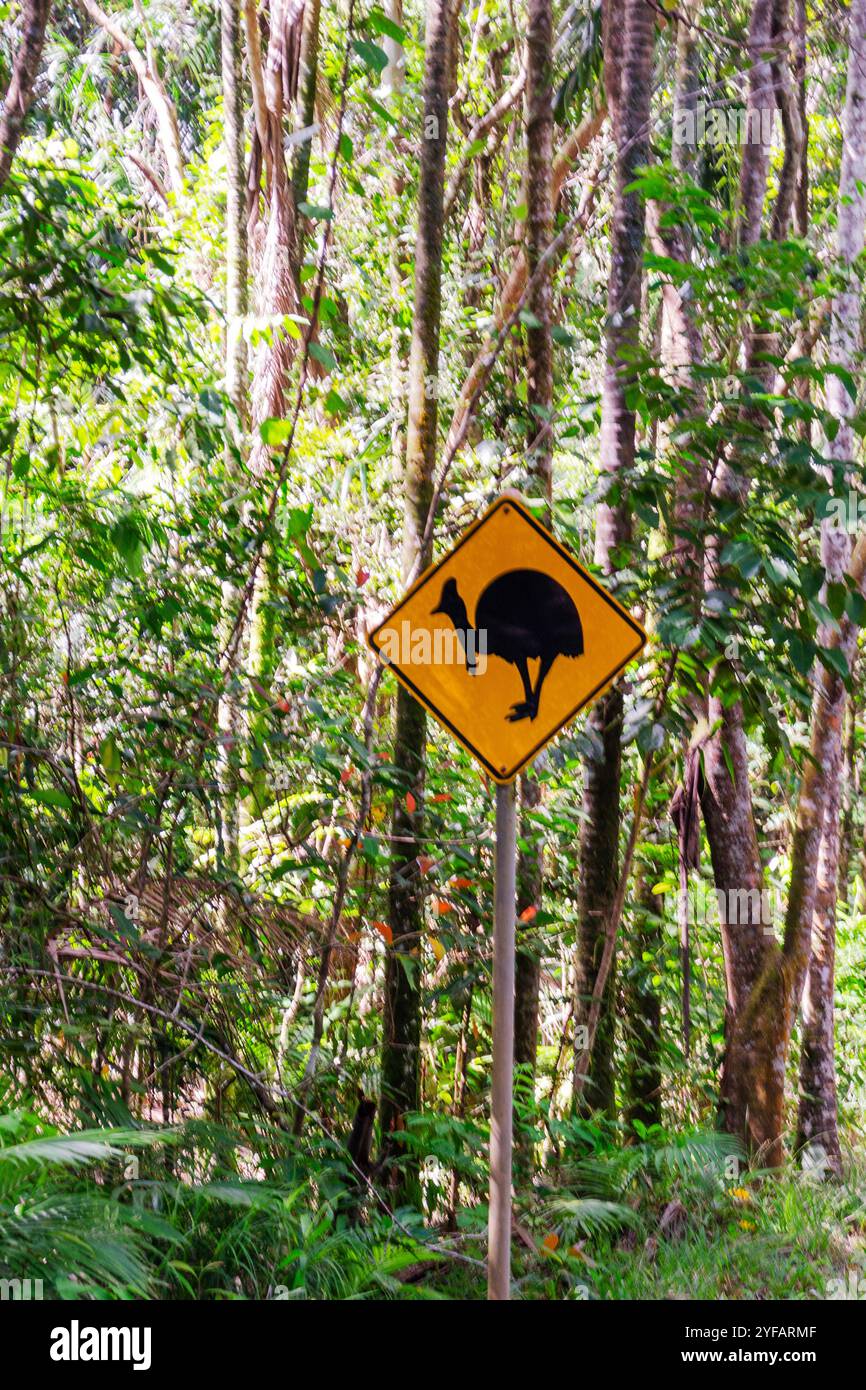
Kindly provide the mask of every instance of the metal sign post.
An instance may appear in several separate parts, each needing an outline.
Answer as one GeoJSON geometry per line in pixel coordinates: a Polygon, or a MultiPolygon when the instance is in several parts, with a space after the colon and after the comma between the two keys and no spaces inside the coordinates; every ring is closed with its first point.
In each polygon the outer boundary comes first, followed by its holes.
{"type": "Polygon", "coordinates": [[[510,1299],[514,1012],[515,970],[517,815],[516,782],[496,786],[496,822],[493,954],[493,1068],[489,1164],[490,1168],[488,1270],[488,1298],[493,1301],[510,1299]]]}
{"type": "Polygon", "coordinates": [[[513,1061],[516,907],[516,776],[578,712],[598,696],[645,645],[646,633],[625,608],[540,524],[518,494],[505,493],[461,537],[451,551],[424,573],[369,636],[370,645],[409,691],[452,733],[497,783],[493,968],[493,1063],[490,1162],[488,1295],[493,1301],[510,1299],[513,1061]]]}

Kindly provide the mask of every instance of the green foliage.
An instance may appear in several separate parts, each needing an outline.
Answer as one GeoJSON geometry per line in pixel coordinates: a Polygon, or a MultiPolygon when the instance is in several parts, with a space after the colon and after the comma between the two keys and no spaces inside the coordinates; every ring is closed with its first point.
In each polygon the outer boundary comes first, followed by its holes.
{"type": "MultiPolygon", "coordinates": [[[[0,203],[0,1035],[9,1078],[0,1116],[0,1267],[5,1277],[39,1278],[56,1297],[311,1298],[483,1296],[491,1053],[492,788],[444,731],[429,727],[424,792],[393,765],[395,682],[376,684],[364,636],[402,587],[402,472],[422,123],[422,6],[408,4],[402,27],[367,5],[349,37],[341,9],[324,5],[308,195],[299,205],[294,312],[264,314],[269,205],[250,196],[251,311],[242,325],[224,321],[226,177],[215,6],[158,0],[119,11],[127,33],[154,53],[178,117],[187,189],[167,196],[157,127],[131,68],[77,7],[55,7],[34,108],[0,203]],[[422,995],[421,1112],[407,1116],[386,1171],[378,1132],[358,1170],[346,1151],[360,1099],[379,1096],[390,881],[409,874],[422,902],[424,931],[397,949],[397,964],[422,995]],[[237,329],[247,342],[248,386],[276,341],[291,345],[281,407],[235,409],[225,395],[226,344],[237,329]],[[396,1169],[419,1163],[423,1211],[389,1211],[396,1169]],[[395,802],[414,818],[424,851],[406,865],[392,828],[395,802]],[[401,91],[384,87],[392,43],[404,46],[401,91]],[[303,383],[299,350],[317,308],[303,383]]],[[[845,614],[862,623],[866,602],[850,583],[825,584],[818,524],[863,488],[861,401],[854,416],[857,458],[831,464],[825,454],[840,425],[824,402],[831,377],[823,307],[850,282],[833,254],[844,58],[837,19],[810,12],[810,224],[807,235],[740,247],[737,145],[703,146],[684,172],[671,152],[675,25],[658,25],[652,159],[634,188],[657,208],[662,242],[645,247],[646,311],[630,368],[638,447],[634,468],[613,481],[598,474],[611,193],[609,127],[565,169],[553,229],[571,237],[552,273],[554,529],[590,568],[599,506],[627,498],[632,527],[610,584],[652,629],[651,658],[626,680],[621,783],[624,846],[648,754],[656,758],[635,858],[643,886],[627,888],[617,971],[617,1126],[572,1110],[574,980],[585,769],[605,751],[584,720],[566,730],[535,769],[542,798],[525,816],[520,850],[543,843],[543,899],[520,925],[520,951],[542,965],[537,1074],[517,1078],[517,1290],[523,1298],[813,1296],[862,1244],[857,1152],[866,1079],[862,867],[852,860],[839,917],[837,1052],[841,1117],[855,1147],[848,1186],[821,1188],[795,1175],[726,1177],[737,1146],[715,1133],[728,990],[715,915],[693,923],[692,1038],[685,1048],[677,914],[679,853],[669,805],[706,691],[744,710],[757,834],[774,905],[788,890],[791,816],[806,755],[813,672],[823,663],[859,695],[857,672],[826,642],[845,614]],[[694,308],[702,355],[689,374],[662,362],[662,302],[671,286],[694,308]],[[630,1075],[645,1060],[639,997],[652,1003],[660,1126],[631,1119],[630,1075]],[[675,505],[684,471],[726,466],[735,485],[683,518],[675,505]],[[714,586],[696,608],[693,574],[673,561],[684,544],[717,557],[714,586]],[[768,351],[747,369],[739,345],[756,324],[768,351]]],[[[490,373],[443,483],[434,544],[444,549],[502,487],[535,488],[526,444],[540,423],[527,407],[527,334],[540,320],[522,301],[492,355],[504,290],[520,260],[527,215],[522,94],[481,137],[475,129],[523,69],[523,12],[471,5],[459,15],[445,180],[453,203],[444,236],[437,424],[444,439],[474,366],[490,373]]],[[[601,5],[585,0],[558,11],[553,73],[557,151],[602,99],[601,5]]],[[[724,110],[741,102],[747,7],[708,6],[699,54],[701,84],[724,110]]],[[[689,887],[713,891],[707,843],[689,887]]],[[[854,778],[848,844],[864,840],[854,778]]],[[[14,43],[0,34],[0,87],[6,85],[14,43]]],[[[248,119],[251,188],[263,160],[248,119]]]]}
{"type": "MultiPolygon", "coordinates": [[[[321,1188],[333,1185],[339,1171],[332,1161],[293,1181],[286,1159],[268,1178],[248,1179],[221,1164],[240,1148],[241,1137],[198,1126],[188,1133],[138,1129],[52,1133],[31,1112],[7,1112],[0,1125],[0,1270],[3,1278],[42,1280],[43,1296],[74,1299],[152,1297],[233,1299],[382,1298],[405,1293],[400,1277],[405,1270],[436,1264],[438,1250],[376,1218],[361,1228],[348,1224],[338,1201],[321,1200],[321,1188]],[[165,1144],[177,1147],[176,1166],[189,1168],[185,1176],[172,1178],[146,1173],[146,1151],[165,1144]]],[[[273,1148],[258,1155],[266,1164],[273,1161],[273,1148]]]]}

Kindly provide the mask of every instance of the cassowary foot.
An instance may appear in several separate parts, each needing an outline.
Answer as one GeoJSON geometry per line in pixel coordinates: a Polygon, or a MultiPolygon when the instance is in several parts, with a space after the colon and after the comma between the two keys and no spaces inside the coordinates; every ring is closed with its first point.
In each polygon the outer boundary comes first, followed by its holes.
{"type": "Polygon", "coordinates": [[[534,701],[524,701],[514,703],[511,708],[511,712],[506,717],[509,722],[516,722],[526,718],[532,720],[536,717],[537,711],[537,703],[534,701]]]}

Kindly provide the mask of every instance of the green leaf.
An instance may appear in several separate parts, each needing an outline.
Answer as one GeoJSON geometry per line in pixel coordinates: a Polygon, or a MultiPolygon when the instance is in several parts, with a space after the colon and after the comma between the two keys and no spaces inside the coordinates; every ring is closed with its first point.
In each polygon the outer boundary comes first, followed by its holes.
{"type": "Polygon", "coordinates": [[[323,206],[301,201],[298,205],[298,211],[310,220],[315,220],[332,221],[334,215],[332,209],[323,206]]]}
{"type": "Polygon", "coordinates": [[[402,45],[405,41],[405,32],[403,28],[380,11],[374,10],[367,18],[367,23],[371,29],[393,39],[397,43],[402,45]]]}
{"type": "Polygon", "coordinates": [[[133,517],[127,516],[119,520],[112,529],[111,536],[112,542],[120,554],[129,573],[134,576],[141,573],[146,547],[133,517]]]}
{"type": "Polygon", "coordinates": [[[367,67],[379,76],[388,65],[388,57],[385,51],[377,45],[369,41],[360,39],[354,39],[352,46],[367,67]]]}
{"type": "Polygon", "coordinates": [[[277,447],[286,443],[291,434],[292,422],[284,419],[269,418],[262,422],[259,428],[260,435],[264,443],[270,447],[277,447]]]}
{"type": "Polygon", "coordinates": [[[866,600],[856,589],[848,592],[845,605],[846,610],[852,622],[859,627],[866,625],[866,600]]]}
{"type": "Polygon", "coordinates": [[[110,786],[115,787],[122,769],[122,761],[120,752],[118,748],[114,734],[108,734],[101,742],[99,750],[100,761],[110,786]]]}
{"type": "Polygon", "coordinates": [[[322,344],[311,342],[309,346],[309,354],[318,361],[330,372],[335,371],[337,367],[337,363],[332,353],[325,347],[322,344]]]}
{"type": "Polygon", "coordinates": [[[838,621],[844,615],[848,591],[844,583],[834,583],[827,584],[826,596],[827,605],[834,618],[838,621]]]}
{"type": "Polygon", "coordinates": [[[71,811],[73,804],[71,799],[66,793],[54,788],[36,788],[26,792],[30,798],[41,804],[71,811]]]}
{"type": "Polygon", "coordinates": [[[724,546],[720,558],[722,565],[729,565],[734,567],[746,578],[752,578],[759,570],[761,563],[760,551],[749,541],[739,537],[724,546]]]}
{"type": "Polygon", "coordinates": [[[818,656],[823,665],[833,673],[839,675],[844,682],[849,679],[850,671],[847,659],[843,651],[838,647],[818,648],[818,656]]]}

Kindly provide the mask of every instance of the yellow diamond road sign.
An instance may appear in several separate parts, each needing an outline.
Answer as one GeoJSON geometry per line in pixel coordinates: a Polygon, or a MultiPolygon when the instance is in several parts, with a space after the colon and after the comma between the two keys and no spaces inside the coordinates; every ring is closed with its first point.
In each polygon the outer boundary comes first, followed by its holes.
{"type": "Polygon", "coordinates": [[[641,626],[603,589],[517,500],[507,495],[499,499],[463,536],[447,556],[427,570],[370,636],[371,645],[399,679],[486,769],[496,782],[508,783],[641,650],[647,638],[641,626]]]}

